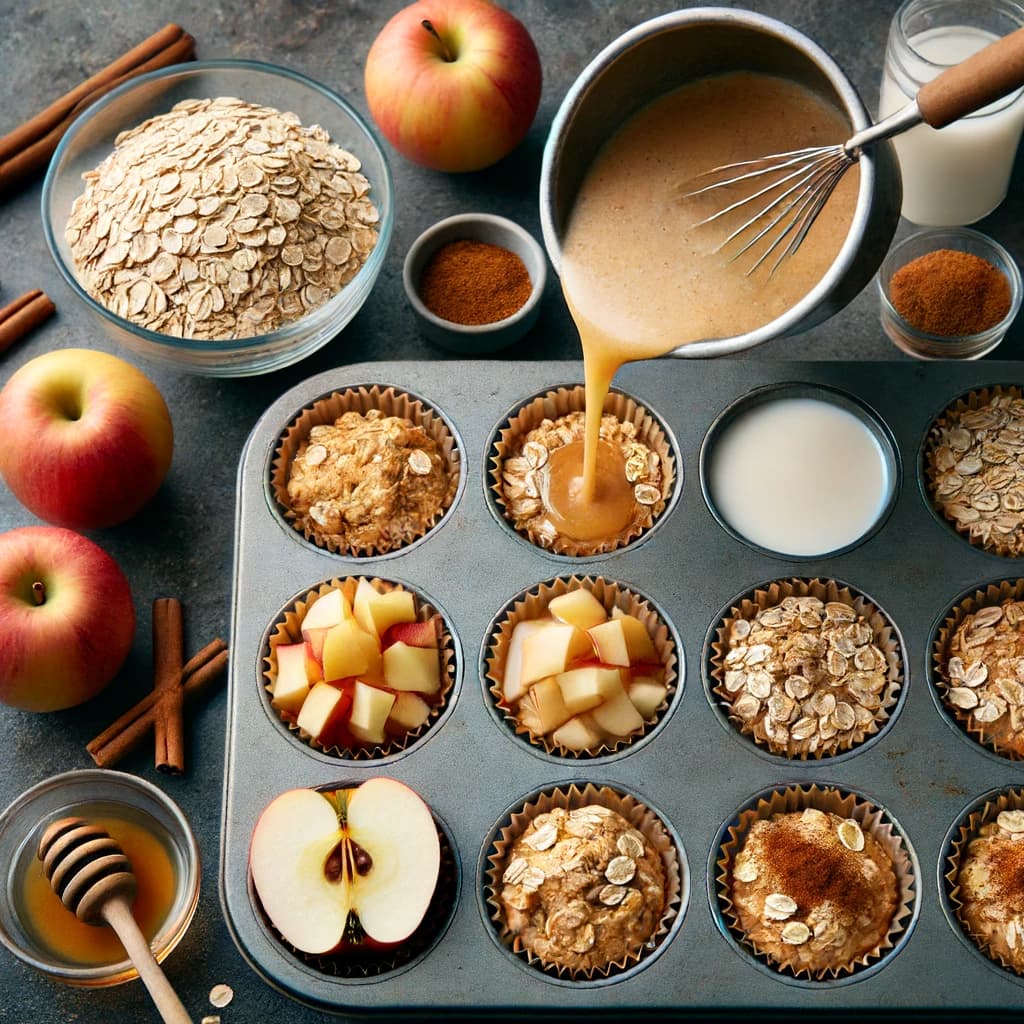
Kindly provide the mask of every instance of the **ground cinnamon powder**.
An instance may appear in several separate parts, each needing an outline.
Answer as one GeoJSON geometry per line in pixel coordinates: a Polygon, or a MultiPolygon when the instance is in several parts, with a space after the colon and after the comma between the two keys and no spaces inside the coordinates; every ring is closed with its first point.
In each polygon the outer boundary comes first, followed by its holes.
{"type": "Polygon", "coordinates": [[[435,252],[423,270],[419,285],[419,294],[425,306],[438,317],[462,325],[476,325],[492,323],[509,317],[522,307],[531,294],[532,284],[524,262],[518,255],[499,246],[475,240],[465,239],[446,243],[435,252]]]}
{"type": "Polygon", "coordinates": [[[932,334],[951,337],[977,334],[997,324],[1006,316],[1011,304],[1011,288],[1006,275],[990,262],[973,254],[957,250],[939,249],[912,260],[894,273],[890,282],[890,296],[893,307],[905,321],[919,330],[932,334]]]}

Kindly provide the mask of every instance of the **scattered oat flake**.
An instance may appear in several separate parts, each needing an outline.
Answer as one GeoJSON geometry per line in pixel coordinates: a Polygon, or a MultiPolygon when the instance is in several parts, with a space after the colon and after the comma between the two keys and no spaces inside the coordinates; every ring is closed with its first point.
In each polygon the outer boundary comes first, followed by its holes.
{"type": "Polygon", "coordinates": [[[233,989],[229,986],[225,984],[218,984],[211,989],[209,996],[210,1004],[219,1009],[229,1005],[233,999],[234,995],[233,989]]]}

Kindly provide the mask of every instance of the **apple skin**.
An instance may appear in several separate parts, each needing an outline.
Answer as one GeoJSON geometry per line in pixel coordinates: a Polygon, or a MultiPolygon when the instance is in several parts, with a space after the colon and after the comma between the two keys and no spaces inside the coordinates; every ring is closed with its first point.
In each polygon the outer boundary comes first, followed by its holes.
{"type": "Polygon", "coordinates": [[[128,580],[112,557],[83,535],[58,527],[27,526],[0,534],[0,691],[0,702],[31,711],[54,711],[77,705],[99,693],[117,673],[130,651],[135,629],[135,612],[128,580]],[[33,583],[42,583],[45,593],[42,605],[35,602],[33,583]]]}
{"type": "Polygon", "coordinates": [[[395,14],[377,36],[367,56],[364,79],[368,107],[379,129],[399,152],[415,163],[440,171],[461,172],[478,170],[493,164],[513,150],[527,134],[540,102],[542,75],[539,55],[527,30],[513,15],[487,0],[419,0],[395,14]],[[436,37],[422,24],[426,20],[436,31],[436,37]]]}
{"type": "Polygon", "coordinates": [[[174,432],[167,407],[155,384],[137,368],[114,355],[86,349],[61,349],[34,358],[14,373],[0,392],[0,473],[17,499],[31,512],[50,523],[81,531],[108,527],[128,520],[156,493],[171,463],[174,432]]]}

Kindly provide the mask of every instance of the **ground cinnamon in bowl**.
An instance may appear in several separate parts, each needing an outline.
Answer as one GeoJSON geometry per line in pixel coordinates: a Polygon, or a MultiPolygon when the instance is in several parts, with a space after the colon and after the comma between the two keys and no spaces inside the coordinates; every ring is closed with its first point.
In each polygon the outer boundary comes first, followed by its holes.
{"type": "Polygon", "coordinates": [[[532,285],[528,271],[521,257],[498,245],[472,239],[460,239],[443,244],[427,262],[419,282],[419,294],[425,306],[438,317],[453,323],[464,325],[490,324],[508,318],[518,311],[530,297],[532,285]]]}

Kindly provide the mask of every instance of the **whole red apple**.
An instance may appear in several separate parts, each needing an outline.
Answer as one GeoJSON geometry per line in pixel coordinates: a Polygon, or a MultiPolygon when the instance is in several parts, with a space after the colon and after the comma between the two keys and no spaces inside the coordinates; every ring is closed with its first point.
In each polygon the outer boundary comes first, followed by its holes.
{"type": "Polygon", "coordinates": [[[31,526],[0,533],[0,702],[31,711],[52,711],[74,706],[94,696],[115,676],[128,654],[134,636],[135,616],[129,583],[116,562],[96,544],[81,534],[58,527],[31,526]]]}
{"type": "Polygon", "coordinates": [[[139,369],[116,356],[84,348],[51,351],[28,362],[12,375],[0,392],[0,473],[17,499],[38,517],[54,524],[82,530],[108,527],[129,519],[156,493],[171,463],[174,434],[168,409],[157,387],[139,369]]]}
{"type": "Polygon", "coordinates": [[[473,171],[489,166],[508,154],[527,134],[539,104],[542,76],[538,52],[526,28],[513,15],[487,0],[419,0],[397,13],[383,28],[369,50],[365,71],[365,86],[369,110],[383,134],[404,156],[416,163],[441,171],[473,171]]]}

